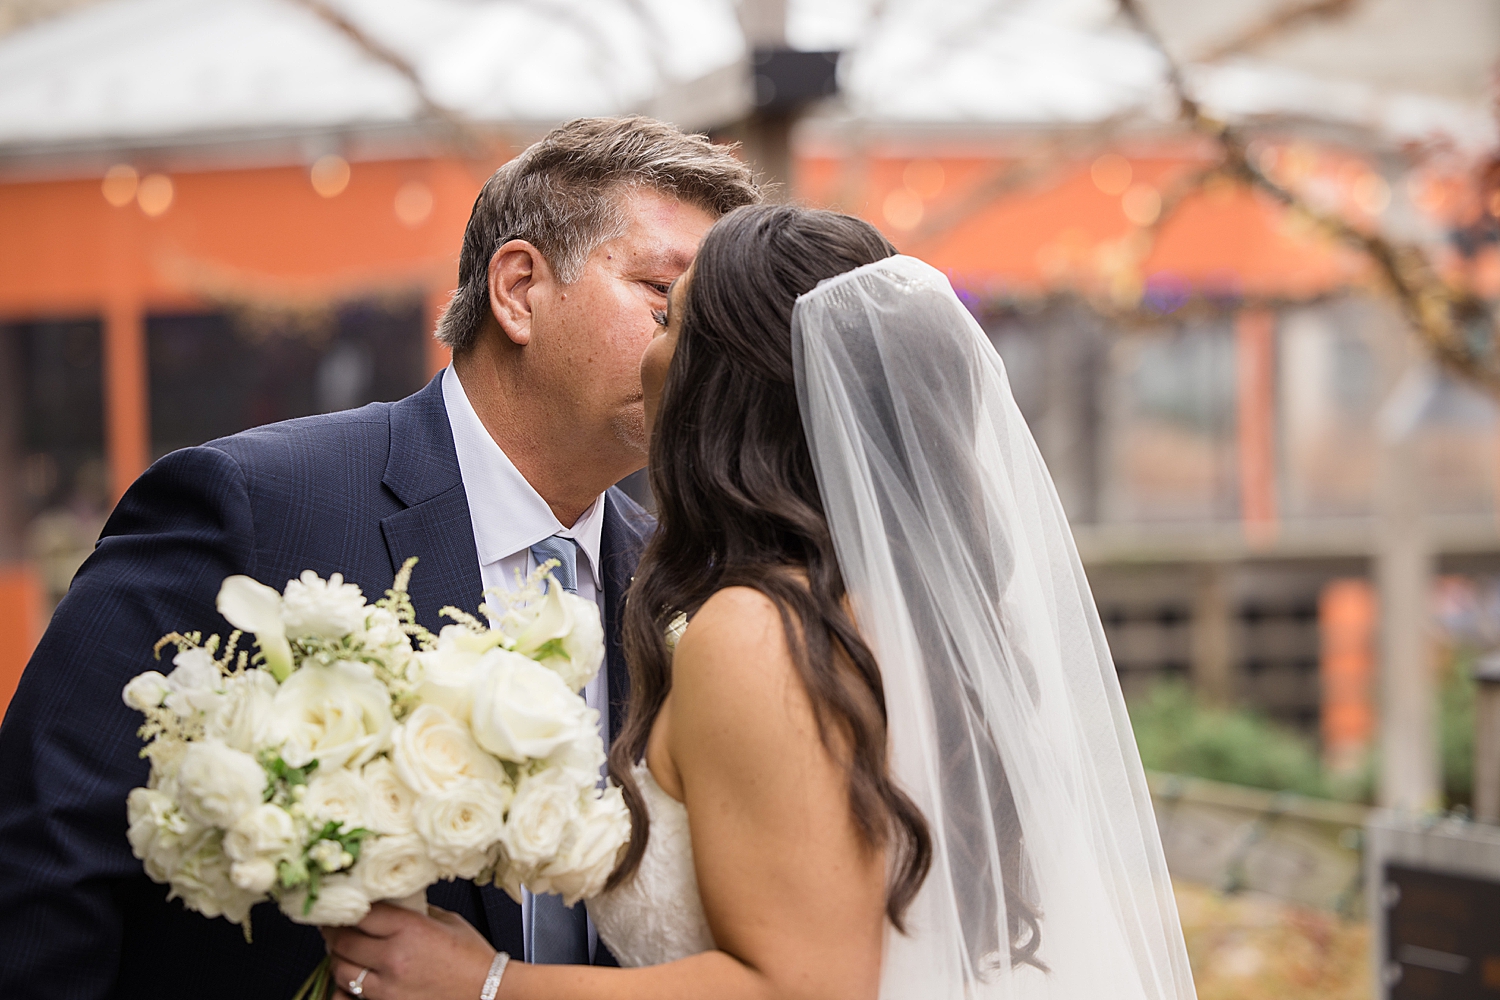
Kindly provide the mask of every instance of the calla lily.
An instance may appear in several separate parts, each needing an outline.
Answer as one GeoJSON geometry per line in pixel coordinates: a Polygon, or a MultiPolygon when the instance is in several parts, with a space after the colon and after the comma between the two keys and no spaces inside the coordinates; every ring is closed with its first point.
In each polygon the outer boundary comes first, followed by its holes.
{"type": "Polygon", "coordinates": [[[550,584],[538,615],[516,639],[515,651],[530,656],[551,640],[566,638],[573,626],[573,615],[567,603],[563,598],[563,588],[549,575],[550,584]]]}
{"type": "Polygon", "coordinates": [[[216,602],[218,612],[236,628],[254,634],[264,658],[266,667],[279,683],[291,675],[292,654],[281,615],[282,596],[272,588],[244,575],[234,575],[224,580],[216,602]]]}

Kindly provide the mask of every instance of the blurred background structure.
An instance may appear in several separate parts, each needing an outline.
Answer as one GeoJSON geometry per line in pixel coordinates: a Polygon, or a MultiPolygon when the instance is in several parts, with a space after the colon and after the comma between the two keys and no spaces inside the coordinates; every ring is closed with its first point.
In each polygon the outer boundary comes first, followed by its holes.
{"type": "Polygon", "coordinates": [[[902,248],[946,270],[997,346],[1070,515],[1149,766],[1268,792],[1161,789],[1173,866],[1232,887],[1255,879],[1308,906],[1347,910],[1362,806],[1312,813],[1254,875],[1276,791],[1425,811],[1467,805],[1472,794],[1476,664],[1500,650],[1500,359],[1493,308],[1500,297],[1500,148],[1496,120],[1500,6],[1486,0],[464,0],[0,0],[0,691],[3,706],[45,621],[120,493],[156,456],[260,423],[407,395],[447,362],[429,332],[453,285],[462,227],[482,179],[553,124],[576,115],[646,113],[735,142],[785,199],[859,213],[902,248]],[[1242,814],[1262,825],[1246,844],[1201,834],[1242,814]]]}

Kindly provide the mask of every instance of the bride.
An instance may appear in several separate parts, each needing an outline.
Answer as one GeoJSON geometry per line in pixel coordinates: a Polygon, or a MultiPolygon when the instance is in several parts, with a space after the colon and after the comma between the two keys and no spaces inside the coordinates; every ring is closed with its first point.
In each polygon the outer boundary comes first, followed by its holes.
{"type": "Polygon", "coordinates": [[[634,816],[632,838],[605,893],[587,904],[601,936],[627,969],[506,962],[455,914],[377,907],[358,928],[326,929],[336,980],[371,1000],[654,998],[1193,998],[1194,991],[1147,789],[1098,617],[1051,481],[1013,399],[1000,359],[939,271],[895,251],[869,224],[843,215],[781,205],[736,209],[709,232],[691,269],[677,281],[641,366],[659,525],[634,581],[624,614],[633,703],[610,760],[634,816]],[[692,622],[672,649],[679,613],[692,622]]]}

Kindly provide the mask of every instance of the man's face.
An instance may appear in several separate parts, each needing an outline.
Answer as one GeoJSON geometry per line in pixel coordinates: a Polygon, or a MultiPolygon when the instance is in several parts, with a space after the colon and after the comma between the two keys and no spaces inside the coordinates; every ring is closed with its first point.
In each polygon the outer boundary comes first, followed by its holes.
{"type": "Polygon", "coordinates": [[[534,341],[528,351],[533,373],[548,380],[557,406],[568,406],[570,418],[591,427],[609,428],[622,447],[644,458],[646,443],[640,375],[640,358],[658,329],[656,317],[667,305],[666,293],[672,281],[688,268],[703,237],[715,220],[707,211],[647,188],[636,188],[620,194],[620,206],[628,223],[623,234],[600,245],[591,253],[578,280],[566,285],[547,282],[532,299],[534,341]]]}

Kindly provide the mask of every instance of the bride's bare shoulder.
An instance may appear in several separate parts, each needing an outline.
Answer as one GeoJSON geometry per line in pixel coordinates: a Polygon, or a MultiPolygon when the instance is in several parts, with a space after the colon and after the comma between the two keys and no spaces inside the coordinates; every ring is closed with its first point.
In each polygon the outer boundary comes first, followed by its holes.
{"type": "Polygon", "coordinates": [[[787,641],[780,610],[769,597],[755,588],[737,586],[718,591],[699,609],[679,641],[673,659],[673,683],[674,717],[687,709],[701,721],[716,719],[715,725],[728,725],[736,731],[754,718],[754,725],[767,725],[769,713],[780,724],[800,725],[810,711],[787,641]]]}

